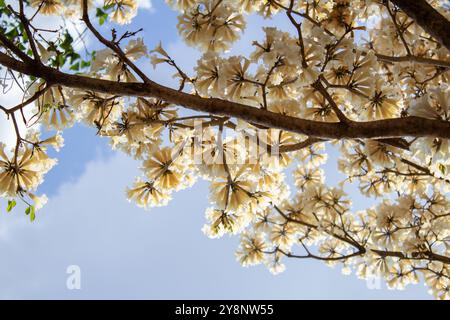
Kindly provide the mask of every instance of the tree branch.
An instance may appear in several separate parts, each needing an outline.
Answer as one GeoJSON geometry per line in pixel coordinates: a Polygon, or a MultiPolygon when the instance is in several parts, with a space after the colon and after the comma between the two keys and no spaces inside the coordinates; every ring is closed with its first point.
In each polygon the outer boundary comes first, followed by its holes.
{"type": "Polygon", "coordinates": [[[328,102],[341,123],[343,123],[347,124],[351,122],[342,111],[341,111],[336,103],[327,90],[322,84],[320,78],[319,79],[319,80],[314,83],[313,86],[315,89],[319,91],[322,95],[328,102]]]}
{"type": "Polygon", "coordinates": [[[437,40],[450,51],[450,22],[442,15],[424,0],[391,0],[391,2],[395,4],[409,16],[428,33],[437,40]]]}
{"type": "Polygon", "coordinates": [[[409,56],[389,56],[377,53],[376,56],[380,61],[389,62],[405,62],[407,61],[436,66],[446,68],[450,68],[450,61],[446,61],[416,56],[413,55],[409,56]]]}
{"type": "Polygon", "coordinates": [[[33,35],[31,32],[30,27],[29,29],[30,22],[26,17],[24,11],[24,4],[23,0],[19,0],[19,18],[22,23],[24,29],[27,36],[34,59],[39,63],[40,63],[40,58],[36,45],[33,35]]]}
{"type": "Polygon", "coordinates": [[[88,28],[100,42],[117,54],[118,58],[124,62],[127,65],[145,82],[150,82],[150,79],[128,58],[122,50],[117,43],[108,40],[101,35],[95,28],[92,24],[89,18],[88,11],[88,0],[82,0],[82,19],[85,23],[88,28]]]}
{"type": "Polygon", "coordinates": [[[153,97],[193,110],[223,116],[236,117],[248,122],[318,138],[339,139],[370,138],[393,138],[410,136],[415,137],[434,137],[450,139],[450,122],[416,117],[407,117],[364,122],[336,123],[307,120],[255,108],[250,106],[215,98],[204,98],[175,90],[158,84],[152,81],[145,83],[124,83],[64,73],[58,70],[46,66],[22,62],[0,52],[0,64],[17,72],[41,78],[54,84],[76,89],[96,91],[113,95],[119,95],[139,97],[153,97]]]}
{"type": "Polygon", "coordinates": [[[440,261],[446,264],[450,264],[450,258],[445,256],[440,255],[429,251],[419,252],[413,253],[417,256],[409,257],[402,252],[394,251],[386,251],[374,249],[369,249],[373,252],[374,252],[380,256],[385,257],[396,257],[405,260],[424,260],[429,259],[430,261],[437,260],[435,261],[440,261]]]}

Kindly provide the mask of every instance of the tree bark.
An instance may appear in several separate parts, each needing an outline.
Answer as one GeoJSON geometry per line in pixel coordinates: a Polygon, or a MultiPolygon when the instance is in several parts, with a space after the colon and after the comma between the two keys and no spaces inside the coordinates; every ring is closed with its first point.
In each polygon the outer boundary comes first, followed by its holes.
{"type": "Polygon", "coordinates": [[[450,51],[450,21],[448,20],[424,0],[389,0],[396,5],[410,17],[429,34],[450,51]]]}

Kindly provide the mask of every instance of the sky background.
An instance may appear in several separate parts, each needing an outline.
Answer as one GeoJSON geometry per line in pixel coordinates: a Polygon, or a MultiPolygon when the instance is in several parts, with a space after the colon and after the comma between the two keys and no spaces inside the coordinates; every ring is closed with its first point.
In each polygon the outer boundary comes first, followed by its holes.
{"type": "MultiPolygon", "coordinates": [[[[320,261],[285,259],[287,268],[284,273],[274,276],[263,266],[244,268],[235,260],[234,254],[239,238],[226,236],[216,240],[208,239],[200,230],[205,222],[204,211],[208,206],[208,183],[199,180],[192,188],[175,193],[168,206],[146,211],[127,201],[124,190],[138,174],[139,163],[118,152],[111,151],[106,140],[96,136],[94,130],[79,124],[64,132],[65,146],[57,155],[59,163],[47,176],[38,193],[46,193],[50,201],[37,215],[36,221],[32,224],[19,207],[7,214],[5,199],[0,199],[0,298],[20,299],[111,299],[115,298],[130,299],[431,299],[424,284],[408,286],[404,291],[390,290],[382,282],[378,289],[369,289],[365,281],[359,279],[354,275],[344,276],[339,268],[330,268],[320,261]],[[66,286],[67,268],[72,264],[81,268],[81,290],[68,290],[66,286]]],[[[160,40],[178,64],[189,72],[201,54],[181,42],[176,31],[177,15],[162,0],[142,1],[138,15],[127,28],[133,30],[144,28],[142,35],[149,48],[153,48],[160,40]]],[[[272,21],[253,16],[248,18],[248,29],[232,50],[232,54],[249,53],[251,41],[262,38],[261,26],[268,25],[291,31],[287,20],[282,16],[272,21]]],[[[164,67],[153,70],[148,60],[139,64],[156,82],[173,85],[172,70],[164,67]]],[[[325,167],[328,183],[338,183],[336,156],[333,151],[325,167]]],[[[6,95],[0,94],[0,105],[11,106],[21,99],[20,92],[15,89],[6,95]]],[[[356,188],[349,188],[356,209],[362,209],[374,202],[360,196],[356,188]]],[[[0,141],[11,142],[12,137],[8,123],[0,117],[0,141]]],[[[101,29],[106,36],[113,25],[106,24],[101,29]]],[[[89,48],[97,48],[96,44],[88,40],[89,48]]],[[[59,23],[55,20],[45,20],[44,24],[59,23]]]]}

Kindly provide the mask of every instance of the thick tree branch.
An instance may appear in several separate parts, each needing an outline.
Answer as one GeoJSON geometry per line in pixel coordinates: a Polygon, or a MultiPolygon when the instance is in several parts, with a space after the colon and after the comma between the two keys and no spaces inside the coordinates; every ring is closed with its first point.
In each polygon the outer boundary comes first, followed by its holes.
{"type": "Polygon", "coordinates": [[[439,120],[434,120],[417,117],[409,117],[363,122],[337,123],[307,120],[280,114],[225,100],[213,98],[204,98],[175,90],[158,84],[152,81],[145,83],[123,83],[64,73],[46,66],[29,63],[25,63],[10,57],[4,53],[0,53],[0,64],[17,72],[41,78],[54,84],[76,89],[96,91],[113,95],[120,95],[140,97],[154,97],[193,110],[212,114],[239,118],[248,122],[254,123],[269,127],[307,135],[311,137],[332,139],[377,138],[391,138],[411,136],[416,137],[434,137],[450,139],[450,122],[439,120]]]}
{"type": "Polygon", "coordinates": [[[442,15],[424,0],[391,0],[391,2],[395,4],[409,16],[428,33],[437,40],[450,51],[450,22],[442,15]]]}

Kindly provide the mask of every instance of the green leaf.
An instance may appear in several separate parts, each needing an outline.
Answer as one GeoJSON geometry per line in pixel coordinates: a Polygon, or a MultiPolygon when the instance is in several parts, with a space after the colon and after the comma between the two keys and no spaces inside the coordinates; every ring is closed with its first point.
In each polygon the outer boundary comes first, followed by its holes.
{"type": "Polygon", "coordinates": [[[99,8],[97,8],[96,13],[96,17],[98,17],[99,21],[99,25],[103,25],[105,22],[108,16],[108,14],[101,9],[99,8]]]}
{"type": "Polygon", "coordinates": [[[25,214],[30,216],[30,220],[32,223],[35,219],[35,207],[32,205],[31,205],[25,209],[25,214]]]}
{"type": "Polygon", "coordinates": [[[6,37],[7,36],[9,40],[13,40],[17,37],[18,37],[19,34],[17,29],[15,28],[13,29],[12,29],[8,32],[6,33],[6,37]]]}
{"type": "Polygon", "coordinates": [[[78,71],[80,68],[80,63],[76,63],[70,67],[70,70],[78,71]]]}
{"type": "Polygon", "coordinates": [[[91,64],[91,62],[89,61],[83,61],[85,60],[81,61],[81,68],[85,68],[90,66],[91,64]]]}
{"type": "Polygon", "coordinates": [[[58,55],[56,59],[57,66],[63,66],[65,63],[65,57],[62,55],[58,55]]]}
{"type": "Polygon", "coordinates": [[[31,206],[30,219],[30,220],[32,223],[35,219],[35,207],[33,206],[31,206]]]}
{"type": "Polygon", "coordinates": [[[16,201],[14,200],[10,200],[8,201],[7,210],[6,208],[7,212],[11,212],[11,211],[16,205],[16,201]]]}
{"type": "Polygon", "coordinates": [[[80,59],[80,55],[74,52],[71,52],[67,54],[67,57],[71,58],[70,59],[70,63],[74,63],[76,60],[80,59]]]}
{"type": "Polygon", "coordinates": [[[73,41],[73,39],[71,35],[66,31],[64,35],[64,39],[60,46],[60,47],[66,51],[73,51],[72,45],[73,41]]]}
{"type": "Polygon", "coordinates": [[[96,8],[96,17],[97,17],[101,16],[104,12],[99,8],[96,8]]]}

